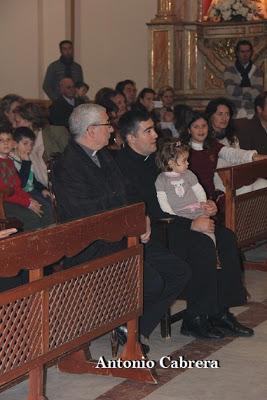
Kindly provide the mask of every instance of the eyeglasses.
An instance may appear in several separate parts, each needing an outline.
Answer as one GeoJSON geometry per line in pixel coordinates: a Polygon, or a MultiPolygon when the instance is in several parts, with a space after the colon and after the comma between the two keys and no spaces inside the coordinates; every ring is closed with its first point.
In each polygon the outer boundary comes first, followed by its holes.
{"type": "Polygon", "coordinates": [[[88,128],[91,126],[107,126],[112,127],[111,123],[112,122],[108,120],[107,123],[102,123],[89,125],[88,128]]]}

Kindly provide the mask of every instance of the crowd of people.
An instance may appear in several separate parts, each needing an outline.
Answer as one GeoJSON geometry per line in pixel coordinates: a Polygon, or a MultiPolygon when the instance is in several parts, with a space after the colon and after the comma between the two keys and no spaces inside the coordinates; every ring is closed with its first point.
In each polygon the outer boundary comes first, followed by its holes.
{"type": "MultiPolygon", "coordinates": [[[[161,88],[158,93],[151,88],[143,88],[138,94],[135,82],[129,79],[117,83],[114,88],[104,87],[97,92],[92,102],[87,95],[90,86],[84,82],[82,68],[73,59],[73,45],[67,40],[60,42],[60,59],[49,65],[42,87],[52,102],[48,110],[35,103],[27,101],[19,95],[9,94],[3,97],[0,103],[0,189],[4,194],[4,208],[7,218],[15,217],[22,222],[24,231],[45,227],[55,222],[51,195],[56,196],[58,218],[62,222],[94,214],[143,200],[146,207],[146,232],[139,238],[144,246],[144,310],[140,322],[140,334],[145,337],[149,336],[168,308],[182,292],[186,292],[187,308],[180,333],[203,339],[218,339],[228,336],[253,336],[253,330],[239,323],[229,309],[244,304],[246,300],[239,254],[233,233],[221,224],[224,208],[224,187],[215,170],[219,167],[267,159],[267,92],[263,92],[260,82],[261,74],[251,61],[252,47],[248,41],[238,42],[236,49],[237,60],[235,66],[225,72],[226,91],[231,96],[211,100],[202,114],[187,105],[177,103],[174,89],[169,86],[161,88]],[[172,216],[173,220],[169,227],[168,250],[159,240],[159,219],[172,216]],[[59,153],[54,162],[52,181],[48,175],[48,161],[59,153]],[[231,101],[242,95],[246,98],[245,103],[231,101]],[[240,120],[236,116],[244,117],[244,109],[250,113],[240,120]],[[54,194],[49,191],[52,183],[54,194]]],[[[96,241],[77,256],[63,259],[64,268],[69,268],[79,263],[118,251],[126,246],[125,240],[113,243],[96,241]]],[[[250,187],[241,188],[240,193],[267,186],[267,181],[261,178],[250,187]]],[[[9,229],[0,233],[1,239],[17,231],[9,229]]],[[[2,278],[0,290],[7,289],[2,278]]]]}

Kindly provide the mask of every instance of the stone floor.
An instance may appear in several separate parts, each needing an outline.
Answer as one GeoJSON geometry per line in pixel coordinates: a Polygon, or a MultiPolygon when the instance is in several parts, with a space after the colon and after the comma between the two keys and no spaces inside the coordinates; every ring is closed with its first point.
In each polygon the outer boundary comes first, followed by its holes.
{"type": "MultiPolygon", "coordinates": [[[[173,325],[173,331],[171,340],[162,340],[158,327],[150,338],[150,359],[157,360],[162,356],[171,354],[175,360],[181,355],[190,360],[204,359],[213,360],[219,360],[220,368],[198,369],[200,368],[186,369],[179,368],[175,369],[157,369],[158,385],[143,384],[123,379],[90,375],[72,375],[59,372],[55,366],[48,369],[47,386],[47,396],[49,400],[127,400],[169,400],[173,399],[184,400],[263,400],[267,398],[267,282],[267,273],[258,271],[246,271],[246,282],[251,298],[247,305],[233,310],[241,321],[255,328],[255,336],[251,338],[227,338],[217,341],[202,341],[182,336],[179,332],[180,322],[173,325]]],[[[0,400],[27,400],[27,379],[21,383],[0,394],[0,400]]],[[[91,350],[94,358],[104,355],[107,359],[111,358],[109,336],[107,335],[94,341],[91,350]]],[[[180,302],[176,307],[184,307],[180,302]]]]}

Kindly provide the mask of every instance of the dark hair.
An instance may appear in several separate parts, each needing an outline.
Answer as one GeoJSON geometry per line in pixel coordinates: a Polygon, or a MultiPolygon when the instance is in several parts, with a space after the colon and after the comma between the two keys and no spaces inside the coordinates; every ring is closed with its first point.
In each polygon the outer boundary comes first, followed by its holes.
{"type": "Polygon", "coordinates": [[[105,99],[105,100],[98,104],[106,108],[106,111],[110,119],[111,121],[112,119],[112,112],[118,113],[118,108],[116,104],[111,100],[109,99],[105,99]]]}
{"type": "Polygon", "coordinates": [[[179,133],[184,131],[187,127],[190,120],[191,120],[193,111],[192,107],[189,106],[184,104],[177,104],[179,105],[175,105],[173,112],[174,113],[175,121],[175,127],[176,129],[179,133]]]}
{"type": "Polygon", "coordinates": [[[72,41],[68,40],[63,40],[59,43],[59,47],[61,51],[62,50],[62,46],[65,44],[69,44],[73,46],[73,45],[72,41]]]}
{"type": "Polygon", "coordinates": [[[168,163],[171,160],[177,161],[180,156],[185,153],[189,152],[189,146],[181,144],[181,142],[176,138],[166,138],[160,142],[158,150],[156,154],[155,160],[156,164],[160,170],[165,171],[172,171],[172,170],[168,163]]]}
{"type": "Polygon", "coordinates": [[[135,86],[135,82],[133,80],[127,79],[126,80],[118,82],[115,88],[118,91],[122,93],[123,93],[123,91],[126,85],[130,85],[128,84],[135,86]]]}
{"type": "Polygon", "coordinates": [[[13,138],[16,142],[17,143],[19,143],[23,138],[27,138],[33,141],[34,142],[36,138],[35,134],[34,133],[30,128],[26,127],[19,127],[14,130],[12,134],[13,138]]]}
{"type": "Polygon", "coordinates": [[[239,40],[236,45],[235,48],[235,52],[236,56],[239,51],[240,49],[240,46],[244,46],[245,45],[249,46],[252,52],[253,52],[253,47],[250,41],[245,39],[241,39],[243,40],[239,40]]]}
{"type": "Polygon", "coordinates": [[[97,104],[102,104],[102,102],[104,102],[108,99],[115,96],[116,94],[115,90],[111,88],[107,87],[102,87],[104,88],[99,89],[97,93],[95,95],[94,103],[97,104]]]}
{"type": "Polygon", "coordinates": [[[156,93],[153,89],[149,88],[143,88],[139,93],[137,98],[137,102],[140,102],[140,99],[144,99],[145,95],[149,93],[156,95],[156,93]]]}
{"type": "Polygon", "coordinates": [[[257,107],[259,107],[263,110],[265,106],[265,104],[267,97],[267,91],[264,91],[264,92],[260,94],[255,98],[254,105],[255,109],[255,113],[257,113],[257,107]]]}
{"type": "Polygon", "coordinates": [[[28,102],[23,105],[19,106],[16,111],[22,118],[32,123],[32,125],[33,129],[37,129],[45,127],[48,123],[48,112],[46,108],[41,106],[36,103],[30,102],[28,102]]]}
{"type": "Polygon", "coordinates": [[[1,121],[0,126],[0,134],[5,133],[11,134],[12,136],[12,126],[8,123],[6,123],[1,121]]]}
{"type": "MultiPolygon", "coordinates": [[[[204,119],[207,123],[208,125],[208,120],[205,114],[203,113],[197,112],[193,112],[191,116],[191,118],[187,125],[186,129],[182,132],[180,138],[182,143],[187,145],[189,144],[191,139],[191,135],[189,132],[190,129],[192,124],[199,119],[204,119]]],[[[203,144],[203,148],[206,149],[210,148],[215,139],[214,138],[208,126],[208,134],[203,144]]]]}
{"type": "Polygon", "coordinates": [[[136,102],[133,104],[132,109],[133,110],[137,109],[141,111],[145,111],[148,109],[142,104],[141,100],[143,100],[146,94],[150,94],[150,93],[154,95],[155,96],[156,94],[154,90],[150,88],[143,88],[139,93],[136,102]]]}
{"type": "Polygon", "coordinates": [[[222,105],[226,106],[229,110],[230,116],[229,122],[225,130],[225,136],[228,140],[230,144],[232,144],[236,141],[235,130],[233,123],[233,116],[235,111],[235,107],[233,103],[228,99],[223,97],[219,97],[221,98],[216,98],[210,101],[207,106],[205,112],[207,116],[209,123],[209,127],[214,136],[215,137],[216,137],[216,133],[213,128],[211,118],[213,114],[215,114],[219,106],[222,105]]]}
{"type": "Polygon", "coordinates": [[[0,108],[1,112],[9,112],[11,107],[12,103],[17,102],[22,103],[25,101],[21,96],[14,94],[8,94],[1,99],[0,104],[0,108]]]}
{"type": "Polygon", "coordinates": [[[121,137],[124,142],[128,141],[127,140],[127,135],[131,134],[135,135],[139,127],[140,122],[145,121],[151,119],[151,115],[149,112],[145,111],[137,110],[133,110],[135,111],[129,111],[122,115],[120,119],[119,118],[118,126],[121,137]]]}
{"type": "Polygon", "coordinates": [[[75,83],[75,88],[79,89],[80,88],[85,87],[88,91],[89,89],[89,85],[86,83],[82,81],[79,81],[75,83]]]}

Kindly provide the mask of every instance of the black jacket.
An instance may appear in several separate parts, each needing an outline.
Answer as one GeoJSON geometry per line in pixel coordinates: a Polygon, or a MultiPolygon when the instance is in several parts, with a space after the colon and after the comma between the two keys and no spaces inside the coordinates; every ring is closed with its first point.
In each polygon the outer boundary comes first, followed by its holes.
{"type": "Polygon", "coordinates": [[[162,211],[157,198],[155,183],[157,177],[160,172],[156,165],[154,153],[147,157],[138,154],[127,145],[124,148],[116,153],[116,161],[127,182],[128,194],[131,188],[132,193],[136,192],[139,196],[132,197],[132,200],[139,201],[145,201],[147,213],[149,215],[152,222],[156,222],[158,219],[168,217],[174,217],[179,223],[189,228],[191,227],[191,220],[182,217],[172,216],[162,211]]]}
{"type": "Polygon", "coordinates": [[[63,126],[67,127],[68,129],[69,125],[68,121],[71,114],[73,110],[76,106],[80,104],[75,97],[75,101],[74,106],[73,106],[67,102],[63,96],[61,96],[53,102],[49,109],[49,120],[52,125],[63,126]]]}
{"type": "MultiPolygon", "coordinates": [[[[126,193],[122,175],[114,160],[107,150],[103,149],[97,152],[97,155],[101,165],[101,169],[96,165],[82,148],[82,147],[72,140],[67,146],[64,152],[54,164],[52,177],[53,183],[53,187],[56,197],[58,212],[61,221],[66,221],[96,214],[126,205],[127,201],[126,193]]],[[[125,247],[125,241],[113,242],[106,242],[99,240],[90,245],[78,255],[67,259],[64,262],[65,267],[69,267],[85,261],[91,259],[106,255],[125,247]]]]}
{"type": "Polygon", "coordinates": [[[53,169],[53,186],[55,191],[60,217],[64,221],[92,215],[128,204],[122,174],[111,156],[107,150],[103,149],[97,152],[97,155],[101,165],[101,169],[96,165],[81,147],[75,141],[71,141],[67,146],[64,152],[56,162],[53,169]]]}
{"type": "Polygon", "coordinates": [[[240,148],[247,150],[257,150],[259,154],[267,154],[267,133],[261,123],[260,119],[256,115],[251,119],[240,119],[234,120],[234,125],[236,129],[235,133],[239,140],[240,148]]]}

